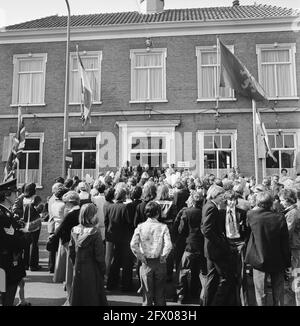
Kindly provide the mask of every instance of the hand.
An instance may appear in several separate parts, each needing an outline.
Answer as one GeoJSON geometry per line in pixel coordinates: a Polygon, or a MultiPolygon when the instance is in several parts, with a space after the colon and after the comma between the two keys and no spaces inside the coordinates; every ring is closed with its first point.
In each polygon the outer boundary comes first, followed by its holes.
{"type": "Polygon", "coordinates": [[[160,259],[160,263],[166,263],[166,261],[167,257],[165,256],[161,256],[160,259]]]}

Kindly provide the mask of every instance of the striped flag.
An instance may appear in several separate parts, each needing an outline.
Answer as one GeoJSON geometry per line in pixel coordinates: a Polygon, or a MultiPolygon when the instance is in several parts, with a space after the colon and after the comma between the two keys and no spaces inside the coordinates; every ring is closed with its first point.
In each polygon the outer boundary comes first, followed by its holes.
{"type": "Polygon", "coordinates": [[[18,165],[20,158],[25,146],[25,129],[24,120],[21,111],[21,107],[19,107],[18,110],[18,129],[16,134],[13,139],[13,143],[11,151],[4,170],[4,175],[3,182],[5,182],[10,180],[16,178],[16,173],[18,165]]]}
{"type": "Polygon", "coordinates": [[[221,72],[220,77],[220,87],[224,87],[227,86],[233,89],[243,96],[252,99],[256,101],[264,101],[268,102],[266,94],[262,87],[250,73],[246,67],[242,63],[222,42],[218,40],[219,47],[221,60],[220,65],[221,72]]]}
{"type": "MultiPolygon", "coordinates": [[[[255,114],[256,118],[256,124],[257,136],[259,137],[258,142],[258,144],[261,146],[260,144],[263,144],[265,153],[272,158],[274,162],[277,162],[277,160],[273,154],[270,147],[267,132],[264,124],[262,121],[260,114],[258,110],[257,109],[255,114]],[[259,141],[262,140],[261,142],[259,141]]],[[[264,150],[261,148],[259,148],[259,151],[264,150]]]]}
{"type": "Polygon", "coordinates": [[[79,71],[81,83],[81,118],[83,122],[83,125],[85,125],[88,119],[89,119],[91,123],[91,118],[90,116],[91,112],[92,100],[92,91],[88,77],[84,67],[78,51],[78,45],[77,48],[78,69],[78,71],[79,71]]]}

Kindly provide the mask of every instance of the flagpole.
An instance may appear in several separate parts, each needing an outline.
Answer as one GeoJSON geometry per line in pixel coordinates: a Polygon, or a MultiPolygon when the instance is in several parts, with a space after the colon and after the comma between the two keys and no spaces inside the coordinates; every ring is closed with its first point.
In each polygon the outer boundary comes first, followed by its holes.
{"type": "MultiPolygon", "coordinates": [[[[21,107],[19,104],[18,109],[18,119],[17,128],[17,132],[20,132],[21,118],[22,113],[21,111],[21,107]]],[[[18,161],[17,168],[16,179],[16,183],[18,186],[19,182],[18,184],[19,168],[19,163],[18,161]]],[[[16,137],[20,138],[19,135],[16,135],[16,137]]],[[[26,180],[26,177],[25,178],[26,180]]]]}
{"type": "Polygon", "coordinates": [[[256,125],[256,102],[253,98],[252,100],[252,104],[253,122],[253,136],[254,148],[254,152],[255,174],[256,184],[258,184],[258,162],[257,145],[257,139],[256,134],[257,136],[256,125]]]}
{"type": "Polygon", "coordinates": [[[219,64],[220,66],[220,60],[219,55],[220,57],[219,44],[219,39],[217,36],[217,69],[216,84],[216,109],[218,109],[219,105],[219,99],[220,91],[219,93],[220,85],[220,80],[219,73],[220,69],[219,64]]]}
{"type": "Polygon", "coordinates": [[[65,83],[65,91],[64,112],[64,124],[63,145],[63,149],[62,174],[63,178],[66,174],[66,156],[68,145],[68,140],[69,116],[68,112],[69,90],[69,54],[70,32],[70,8],[68,0],[65,0],[67,7],[68,12],[67,25],[67,34],[66,55],[66,62],[65,83]]]}

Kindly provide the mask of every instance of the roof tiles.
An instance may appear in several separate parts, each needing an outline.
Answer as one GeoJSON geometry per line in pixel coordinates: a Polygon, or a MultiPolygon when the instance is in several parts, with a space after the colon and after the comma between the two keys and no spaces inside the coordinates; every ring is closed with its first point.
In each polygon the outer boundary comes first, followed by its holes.
{"type": "MultiPolygon", "coordinates": [[[[137,12],[106,13],[83,15],[75,15],[71,16],[71,27],[111,26],[148,23],[176,22],[199,21],[212,21],[225,20],[248,19],[284,17],[295,17],[300,15],[300,12],[295,9],[291,9],[267,5],[253,5],[249,6],[221,7],[202,8],[182,9],[169,9],[159,13],[149,14],[141,14],[137,12]]],[[[66,27],[67,23],[67,16],[62,16],[54,15],[30,21],[8,26],[4,29],[11,30],[45,29],[66,27]]]]}

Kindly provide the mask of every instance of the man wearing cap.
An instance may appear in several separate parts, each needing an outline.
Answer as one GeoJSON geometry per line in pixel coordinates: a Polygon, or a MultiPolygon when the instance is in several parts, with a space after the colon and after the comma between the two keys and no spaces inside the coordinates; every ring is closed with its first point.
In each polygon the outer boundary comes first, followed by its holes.
{"type": "Polygon", "coordinates": [[[5,271],[6,281],[6,292],[2,296],[2,304],[5,306],[12,306],[13,304],[18,285],[22,278],[26,276],[26,272],[22,258],[22,251],[26,246],[27,242],[23,234],[19,231],[20,225],[15,220],[10,210],[9,209],[15,201],[17,189],[16,184],[16,179],[13,180],[0,185],[0,268],[5,271]]]}

